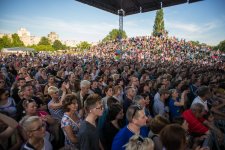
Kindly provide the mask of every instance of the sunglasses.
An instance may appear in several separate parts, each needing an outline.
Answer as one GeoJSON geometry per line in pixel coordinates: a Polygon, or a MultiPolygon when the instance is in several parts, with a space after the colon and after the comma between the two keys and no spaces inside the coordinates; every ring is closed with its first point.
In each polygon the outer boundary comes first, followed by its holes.
{"type": "Polygon", "coordinates": [[[132,115],[132,117],[133,119],[135,115],[138,110],[142,110],[142,107],[139,105],[134,105],[132,106],[134,109],[134,111],[132,115]]]}
{"type": "Polygon", "coordinates": [[[32,132],[36,131],[40,131],[41,129],[46,127],[45,123],[43,123],[35,129],[33,130],[29,130],[32,132]]]}

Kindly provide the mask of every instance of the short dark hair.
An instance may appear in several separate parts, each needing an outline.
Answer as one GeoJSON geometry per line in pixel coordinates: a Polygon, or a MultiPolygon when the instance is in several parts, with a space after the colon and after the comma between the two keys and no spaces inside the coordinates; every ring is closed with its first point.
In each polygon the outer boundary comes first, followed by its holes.
{"type": "Polygon", "coordinates": [[[62,108],[64,112],[69,112],[70,110],[68,107],[68,105],[70,105],[75,102],[76,104],[78,99],[76,95],[72,94],[67,94],[63,100],[62,103],[62,108]]]}
{"type": "Polygon", "coordinates": [[[165,150],[180,150],[182,148],[182,144],[184,146],[186,140],[186,136],[185,131],[180,125],[176,124],[170,124],[163,128],[161,132],[160,133],[160,138],[164,147],[167,149],[165,150]]]}
{"type": "Polygon", "coordinates": [[[165,118],[159,115],[156,116],[152,119],[150,123],[150,127],[151,131],[155,134],[158,134],[165,126],[169,124],[169,121],[165,118]]]}
{"type": "Polygon", "coordinates": [[[101,97],[97,94],[92,94],[88,96],[84,103],[84,107],[87,112],[91,111],[89,110],[96,106],[97,102],[101,102],[101,97]]]}
{"type": "Polygon", "coordinates": [[[111,85],[107,86],[104,88],[104,93],[108,92],[108,91],[110,88],[113,89],[113,86],[111,85]]]}
{"type": "Polygon", "coordinates": [[[198,88],[196,92],[197,92],[197,95],[201,97],[204,96],[209,93],[210,90],[208,86],[202,86],[198,88]]]}

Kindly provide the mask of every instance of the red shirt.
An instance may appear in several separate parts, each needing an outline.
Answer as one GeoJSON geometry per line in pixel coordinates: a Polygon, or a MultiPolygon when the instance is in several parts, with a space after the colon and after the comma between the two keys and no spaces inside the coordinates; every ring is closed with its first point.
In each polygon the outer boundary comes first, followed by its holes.
{"type": "Polygon", "coordinates": [[[189,132],[192,133],[197,133],[202,134],[206,133],[209,129],[205,126],[204,127],[203,122],[206,120],[203,118],[196,118],[190,109],[185,111],[184,111],[182,115],[184,118],[188,123],[189,132]]]}

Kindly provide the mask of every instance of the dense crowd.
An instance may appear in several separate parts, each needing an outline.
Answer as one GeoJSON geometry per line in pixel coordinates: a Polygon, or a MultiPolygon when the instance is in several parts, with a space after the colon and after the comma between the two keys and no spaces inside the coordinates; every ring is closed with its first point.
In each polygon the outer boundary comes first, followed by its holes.
{"type": "Polygon", "coordinates": [[[219,58],[214,58],[215,55],[222,55],[219,51],[214,53],[208,46],[194,46],[189,42],[167,37],[154,37],[150,36],[125,39],[120,42],[114,41],[98,44],[84,54],[74,55],[52,55],[41,53],[35,55],[1,54],[0,61],[0,149],[14,149],[33,150],[50,149],[113,150],[159,150],[210,149],[221,149],[225,148],[225,74],[225,63],[219,58]]]}

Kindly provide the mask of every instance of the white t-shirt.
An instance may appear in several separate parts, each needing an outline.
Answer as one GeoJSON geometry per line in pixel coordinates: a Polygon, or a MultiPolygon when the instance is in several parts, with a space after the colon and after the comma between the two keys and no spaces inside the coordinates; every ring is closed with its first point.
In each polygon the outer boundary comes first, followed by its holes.
{"type": "Polygon", "coordinates": [[[204,101],[198,96],[197,96],[192,103],[192,105],[195,103],[201,103],[204,107],[207,112],[208,110],[207,100],[205,101],[204,101]]]}

